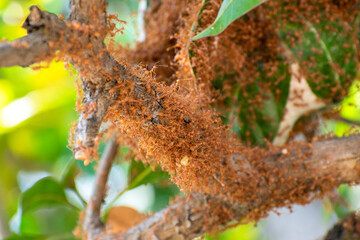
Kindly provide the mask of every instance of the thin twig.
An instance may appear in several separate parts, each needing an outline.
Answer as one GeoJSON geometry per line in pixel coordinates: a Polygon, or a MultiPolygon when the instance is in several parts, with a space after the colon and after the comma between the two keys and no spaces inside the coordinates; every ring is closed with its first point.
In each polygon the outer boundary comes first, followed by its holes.
{"type": "Polygon", "coordinates": [[[350,124],[348,125],[353,125],[359,127],[360,127],[360,122],[356,121],[357,120],[352,120],[341,117],[339,117],[339,120],[344,122],[345,123],[350,124]]]}
{"type": "Polygon", "coordinates": [[[104,200],[106,193],[106,185],[109,173],[118,149],[118,145],[115,141],[111,140],[108,143],[100,161],[100,163],[97,172],[92,195],[86,209],[86,213],[83,230],[86,235],[88,240],[94,239],[102,233],[105,225],[101,222],[100,217],[101,206],[104,200]]]}

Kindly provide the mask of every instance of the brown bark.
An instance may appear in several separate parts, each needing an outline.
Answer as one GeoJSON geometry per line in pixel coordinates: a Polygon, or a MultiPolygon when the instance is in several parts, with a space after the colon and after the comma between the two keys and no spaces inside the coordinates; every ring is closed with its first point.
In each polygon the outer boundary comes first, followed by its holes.
{"type": "MultiPolygon", "coordinates": [[[[261,186],[261,189],[254,189],[253,194],[259,194],[258,201],[235,203],[216,196],[197,194],[192,195],[189,201],[183,200],[154,215],[142,223],[128,230],[121,239],[164,239],[168,240],[177,239],[190,239],[199,236],[215,227],[220,221],[224,224],[233,220],[240,222],[251,213],[271,204],[273,208],[283,206],[287,201],[296,202],[291,190],[283,186],[287,183],[282,183],[279,186],[280,193],[277,199],[272,199],[272,194],[269,190],[269,186],[261,186]],[[223,210],[216,212],[223,214],[214,216],[215,207],[222,206],[223,210]]],[[[297,161],[302,161],[296,153],[281,159],[282,153],[276,153],[269,156],[265,161],[275,166],[288,168],[288,174],[294,177],[302,177],[306,178],[306,185],[303,185],[304,193],[311,193],[315,194],[319,190],[316,186],[316,182],[320,179],[329,175],[334,176],[333,183],[327,183],[331,186],[335,186],[342,183],[354,183],[358,182],[360,165],[360,154],[358,150],[360,146],[360,135],[356,135],[346,138],[332,139],[314,143],[312,156],[306,160],[306,165],[310,168],[318,171],[310,171],[305,168],[301,169],[293,169],[293,163],[297,161]]],[[[277,179],[272,184],[274,185],[281,180],[277,179]]],[[[316,196],[309,196],[309,201],[316,196]]]]}
{"type": "Polygon", "coordinates": [[[360,239],[360,220],[359,216],[356,212],[354,213],[353,213],[349,216],[343,219],[333,226],[333,228],[329,230],[327,234],[323,239],[326,240],[356,240],[360,239]]]}
{"type": "Polygon", "coordinates": [[[23,28],[27,29],[28,35],[13,41],[0,44],[0,67],[20,66],[25,67],[43,60],[47,58],[52,59],[56,50],[61,46],[65,44],[66,40],[63,36],[68,35],[65,23],[59,19],[56,15],[42,11],[36,6],[31,6],[30,9],[31,13],[23,24],[23,28]]]}
{"type": "MultiPolygon", "coordinates": [[[[195,193],[184,199],[153,215],[143,222],[125,232],[114,235],[106,232],[99,236],[99,239],[142,239],[146,240],[151,239],[162,239],[166,240],[181,239],[192,239],[226,224],[230,221],[241,222],[247,217],[257,213],[261,209],[268,206],[268,211],[277,207],[288,205],[289,202],[297,202],[291,190],[285,187],[286,183],[277,178],[272,184],[276,186],[278,181],[282,182],[279,188],[282,195],[278,194],[276,199],[273,198],[273,193],[269,190],[269,186],[263,186],[259,189],[254,190],[251,194],[258,194],[257,201],[249,202],[233,202],[218,196],[195,193]]],[[[281,168],[285,166],[288,170],[289,176],[306,178],[306,184],[302,186],[304,195],[311,193],[316,194],[321,186],[317,185],[317,181],[330,175],[334,177],[333,182],[329,182],[329,187],[336,186],[341,183],[348,183],[352,184],[357,182],[359,178],[360,160],[360,154],[356,151],[360,146],[360,135],[356,135],[345,138],[332,139],[314,143],[312,147],[314,152],[306,161],[307,168],[300,169],[298,168],[294,169],[294,162],[303,160],[298,158],[298,153],[294,152],[286,157],[280,157],[284,154],[280,152],[268,156],[264,161],[268,162],[271,165],[281,168]],[[317,169],[316,173],[308,170],[308,169],[317,169]]],[[[308,201],[310,201],[317,195],[309,196],[308,201]]]]}
{"type": "Polygon", "coordinates": [[[101,215],[101,207],[105,197],[107,188],[106,187],[107,180],[118,149],[118,144],[112,140],[110,140],[103,154],[98,168],[93,191],[92,195],[89,201],[86,209],[86,213],[84,223],[83,231],[86,238],[90,240],[95,239],[104,231],[104,226],[100,219],[101,215]]]}

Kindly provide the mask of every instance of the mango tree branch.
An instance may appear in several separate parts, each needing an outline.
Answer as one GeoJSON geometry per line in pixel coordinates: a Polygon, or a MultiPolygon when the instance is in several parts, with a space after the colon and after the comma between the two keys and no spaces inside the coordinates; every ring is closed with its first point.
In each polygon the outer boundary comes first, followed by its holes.
{"type": "Polygon", "coordinates": [[[0,44],[0,67],[20,66],[25,67],[43,60],[46,58],[49,59],[54,56],[55,51],[59,49],[66,40],[65,37],[67,34],[68,30],[64,22],[55,15],[47,12],[41,11],[37,6],[31,6],[30,9],[31,12],[23,25],[23,28],[27,29],[28,35],[10,42],[7,42],[0,44]]]}
{"type": "Polygon", "coordinates": [[[70,0],[70,15],[69,20],[73,21],[77,21],[82,24],[87,25],[91,25],[95,27],[95,28],[104,32],[106,28],[106,14],[107,0],[89,0],[85,1],[81,0],[70,0]]]}
{"type": "Polygon", "coordinates": [[[78,37],[73,39],[73,44],[79,46],[76,50],[76,55],[70,55],[69,60],[77,70],[83,82],[90,82],[95,85],[100,84],[104,84],[108,79],[109,75],[105,76],[104,74],[112,74],[114,65],[113,61],[106,49],[104,42],[104,39],[107,33],[106,30],[107,26],[106,13],[107,0],[91,0],[87,1],[75,0],[70,0],[70,14],[69,19],[74,26],[74,27],[84,32],[78,37]]]}
{"type": "Polygon", "coordinates": [[[106,195],[106,185],[108,177],[110,170],[115,158],[118,148],[118,144],[114,141],[110,139],[102,156],[96,175],[93,192],[86,209],[86,213],[84,223],[83,232],[86,236],[88,240],[98,239],[96,238],[104,231],[104,226],[100,219],[101,207],[103,202],[106,195]]]}
{"type": "Polygon", "coordinates": [[[16,40],[12,42],[8,42],[0,44],[0,67],[4,67],[19,66],[26,67],[30,65],[39,61],[39,59],[43,59],[51,55],[50,48],[42,33],[33,33],[35,34],[28,35],[22,38],[16,40]]]}
{"type": "Polygon", "coordinates": [[[340,220],[340,221],[331,228],[323,239],[324,240],[356,240],[360,239],[360,219],[359,215],[355,212],[354,212],[345,218],[340,220]]]}
{"type": "MultiPolygon", "coordinates": [[[[305,203],[303,198],[297,199],[292,190],[286,187],[288,179],[278,179],[274,176],[274,180],[271,185],[281,190],[281,194],[275,195],[276,199],[270,199],[275,196],[269,191],[268,186],[262,186],[258,189],[253,189],[252,194],[257,195],[257,201],[232,202],[218,196],[195,193],[191,195],[188,201],[184,200],[180,201],[157,213],[138,225],[126,231],[120,239],[138,239],[136,240],[155,239],[167,240],[176,239],[191,239],[200,236],[216,227],[220,224],[224,225],[230,221],[234,221],[241,222],[245,218],[258,213],[261,209],[268,208],[268,211],[277,207],[288,206],[289,203],[305,203]]],[[[284,158],[284,152],[278,152],[268,156],[264,160],[267,164],[288,169],[286,176],[289,178],[306,178],[305,184],[302,186],[304,194],[308,194],[308,201],[315,197],[321,188],[327,188],[326,184],[334,187],[342,183],[356,183],[359,181],[360,169],[360,154],[358,150],[360,147],[360,135],[349,136],[351,137],[333,139],[312,143],[312,154],[308,159],[304,160],[299,153],[295,151],[288,154],[284,158]],[[308,167],[302,169],[294,168],[294,163],[299,161],[304,162],[308,167]],[[325,186],[319,185],[319,180],[323,179],[327,179],[329,175],[334,177],[334,179],[328,179],[328,182],[324,182],[325,186]]],[[[105,235],[100,239],[116,239],[111,235],[105,235]]]]}
{"type": "Polygon", "coordinates": [[[117,95],[108,93],[116,84],[117,80],[114,75],[115,62],[108,52],[104,43],[104,39],[107,33],[106,31],[107,25],[106,12],[107,0],[91,0],[87,1],[75,0],[70,0],[70,14],[69,19],[73,24],[77,25],[79,29],[83,29],[83,34],[74,40],[81,50],[76,51],[76,54],[68,55],[68,61],[73,64],[80,76],[84,93],[84,97],[82,103],[82,109],[77,125],[73,150],[76,158],[89,161],[92,157],[96,156],[94,140],[98,134],[101,123],[110,105],[117,95]]]}

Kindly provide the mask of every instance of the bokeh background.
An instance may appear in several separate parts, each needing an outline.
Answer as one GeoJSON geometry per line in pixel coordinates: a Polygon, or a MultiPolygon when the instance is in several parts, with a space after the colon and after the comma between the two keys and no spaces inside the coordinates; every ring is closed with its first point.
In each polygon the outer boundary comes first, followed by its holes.
{"type": "MultiPolygon", "coordinates": [[[[0,239],[76,239],[73,233],[78,223],[80,214],[90,196],[96,163],[85,167],[82,162],[74,160],[68,145],[69,132],[78,115],[74,109],[77,96],[75,81],[77,77],[73,70],[65,69],[63,62],[53,62],[49,65],[41,65],[40,71],[29,68],[13,67],[0,69],[0,239]]],[[[219,235],[219,239],[271,240],[292,239],[310,240],[322,236],[333,223],[351,211],[360,207],[360,187],[349,187],[344,185],[334,192],[334,197],[318,200],[307,206],[294,206],[292,214],[286,209],[280,209],[281,217],[274,213],[256,225],[250,224],[231,229],[219,235]]],[[[129,159],[127,146],[121,146],[119,155],[111,172],[109,182],[109,193],[104,206],[104,220],[113,206],[129,206],[142,213],[155,212],[167,206],[170,199],[179,194],[177,187],[167,181],[169,175],[157,169],[154,173],[151,168],[129,159]]],[[[68,15],[68,1],[50,0],[0,0],[0,39],[12,40],[27,34],[21,26],[28,13],[28,8],[32,5],[37,5],[42,9],[59,14],[68,15]]],[[[139,12],[139,4],[149,4],[145,1],[129,0],[110,0],[109,5],[109,13],[118,13],[119,18],[127,21],[124,32],[114,39],[122,44],[133,48],[136,41],[144,37],[139,12]]],[[[351,88],[349,95],[340,106],[342,118],[360,123],[360,95],[356,81],[351,88]]],[[[339,136],[349,133],[350,129],[359,128],[342,121],[320,119],[321,133],[333,132],[339,136]]],[[[100,153],[105,145],[100,144],[100,153]]],[[[216,239],[208,235],[206,239],[216,239]]]]}

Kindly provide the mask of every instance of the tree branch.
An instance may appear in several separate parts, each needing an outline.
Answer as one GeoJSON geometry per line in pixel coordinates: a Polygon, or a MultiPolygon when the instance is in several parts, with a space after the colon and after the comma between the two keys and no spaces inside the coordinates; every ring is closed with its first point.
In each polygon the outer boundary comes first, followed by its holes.
{"type": "MultiPolygon", "coordinates": [[[[201,194],[192,194],[189,201],[183,200],[178,202],[148,218],[147,220],[125,232],[120,239],[159,239],[165,240],[178,239],[192,239],[216,228],[219,224],[224,226],[230,221],[235,221],[239,223],[250,216],[256,216],[258,212],[267,208],[267,212],[277,207],[287,206],[291,203],[305,203],[303,198],[297,199],[292,189],[287,188],[286,183],[289,179],[274,179],[269,192],[269,186],[262,185],[260,189],[255,189],[249,194],[255,194],[257,201],[253,201],[233,202],[218,196],[201,194]],[[275,191],[274,186],[280,191],[273,200],[274,195],[271,191],[275,191]]],[[[282,168],[284,167],[288,169],[287,176],[297,178],[305,178],[306,185],[302,186],[304,194],[308,195],[307,202],[316,197],[320,197],[317,194],[321,188],[328,188],[324,184],[328,184],[328,187],[334,187],[342,183],[355,183],[359,181],[360,167],[360,153],[357,152],[360,147],[360,135],[355,135],[345,138],[333,139],[317,142],[312,145],[313,153],[308,159],[304,160],[300,158],[298,153],[293,152],[286,156],[281,152],[275,153],[262,160],[268,164],[282,168]],[[299,169],[294,167],[294,163],[299,161],[303,162],[308,168],[299,169]],[[336,177],[326,182],[320,185],[318,180],[327,178],[329,174],[336,177]],[[309,171],[309,169],[314,169],[317,171],[309,171]]],[[[104,234],[101,239],[119,239],[111,235],[104,234]]]]}
{"type": "Polygon", "coordinates": [[[87,237],[86,239],[91,240],[96,239],[102,233],[104,229],[104,225],[101,221],[100,216],[101,207],[105,197],[106,193],[106,185],[109,173],[114,160],[117,153],[118,148],[118,144],[114,141],[110,140],[107,145],[99,164],[97,171],[93,192],[86,209],[86,214],[84,222],[83,230],[87,237]]]}
{"type": "Polygon", "coordinates": [[[41,11],[37,6],[30,6],[30,13],[28,17],[25,21],[22,27],[27,29],[28,35],[13,41],[0,44],[0,67],[20,66],[25,67],[43,60],[46,58],[52,58],[55,52],[66,40],[64,37],[68,31],[64,22],[55,15],[47,12],[41,11]],[[63,40],[64,42],[59,42],[63,40]]]}
{"type": "Polygon", "coordinates": [[[357,213],[355,212],[349,216],[343,219],[335,225],[334,226],[333,228],[329,230],[327,234],[323,239],[324,240],[356,240],[360,239],[360,219],[357,213]]]}
{"type": "Polygon", "coordinates": [[[79,0],[70,0],[70,14],[69,21],[76,21],[82,24],[87,25],[91,25],[95,27],[95,29],[101,30],[101,31],[105,32],[106,26],[106,12],[107,0],[89,0],[85,1],[79,0]]]}
{"type": "Polygon", "coordinates": [[[8,42],[0,44],[0,67],[4,67],[19,66],[26,67],[50,55],[51,55],[50,48],[47,41],[42,33],[33,33],[35,34],[28,35],[24,37],[12,42],[8,42]]]}
{"type": "MultiPolygon", "coordinates": [[[[108,108],[117,97],[116,93],[110,95],[110,91],[117,83],[119,76],[115,76],[114,71],[117,71],[117,64],[107,51],[104,43],[104,39],[107,33],[107,25],[106,12],[107,0],[91,0],[87,1],[75,0],[70,0],[70,13],[69,20],[76,23],[80,23],[83,28],[87,30],[86,35],[76,38],[77,44],[82,47],[77,51],[76,55],[72,54],[68,59],[79,73],[81,79],[84,96],[82,103],[82,108],[75,133],[75,139],[73,148],[74,154],[76,159],[83,159],[88,161],[96,155],[94,140],[98,134],[99,129],[108,108]]],[[[119,66],[121,69],[120,79],[123,78],[123,67],[119,66]]]]}

